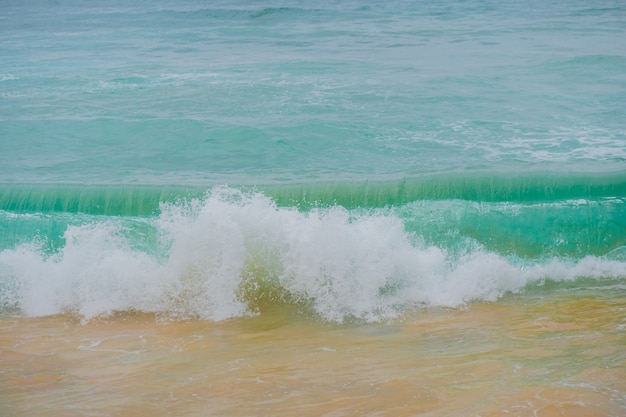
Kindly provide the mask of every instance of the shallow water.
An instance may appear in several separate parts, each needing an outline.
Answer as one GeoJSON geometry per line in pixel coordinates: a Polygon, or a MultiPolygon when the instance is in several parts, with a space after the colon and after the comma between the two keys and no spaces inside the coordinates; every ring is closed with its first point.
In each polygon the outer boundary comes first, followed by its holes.
{"type": "Polygon", "coordinates": [[[324,323],[286,307],[252,317],[215,322],[196,320],[177,321],[143,314],[127,313],[81,323],[71,316],[59,315],[40,318],[4,318],[0,328],[2,375],[0,386],[3,416],[138,415],[301,415],[320,416],[372,415],[559,416],[620,416],[626,411],[626,355],[624,331],[626,324],[626,291],[621,287],[610,297],[588,294],[570,294],[548,289],[521,300],[514,295],[496,303],[477,303],[463,309],[418,309],[385,324],[354,323],[341,325],[324,323]]]}

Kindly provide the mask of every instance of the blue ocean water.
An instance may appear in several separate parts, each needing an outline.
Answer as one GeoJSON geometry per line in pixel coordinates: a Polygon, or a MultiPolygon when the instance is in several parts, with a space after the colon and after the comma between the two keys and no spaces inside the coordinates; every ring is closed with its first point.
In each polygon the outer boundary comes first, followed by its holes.
{"type": "Polygon", "coordinates": [[[256,312],[265,303],[304,303],[325,319],[340,321],[353,317],[376,321],[421,306],[458,306],[478,300],[493,301],[552,281],[566,292],[592,287],[601,292],[626,291],[626,5],[621,1],[399,1],[188,1],[88,2],[73,0],[23,2],[8,0],[0,3],[0,301],[3,309],[33,316],[69,312],[89,317],[128,309],[218,320],[256,312]]]}

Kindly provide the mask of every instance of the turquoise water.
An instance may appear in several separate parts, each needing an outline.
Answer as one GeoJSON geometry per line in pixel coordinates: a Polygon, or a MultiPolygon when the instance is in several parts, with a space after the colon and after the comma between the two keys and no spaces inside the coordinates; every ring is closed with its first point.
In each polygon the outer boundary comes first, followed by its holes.
{"type": "Polygon", "coordinates": [[[86,2],[61,0],[29,2],[5,1],[0,5],[0,302],[4,309],[31,316],[73,312],[88,317],[129,309],[218,320],[253,313],[258,289],[271,302],[306,302],[324,319],[340,321],[354,317],[377,321],[419,306],[460,306],[479,300],[496,301],[512,292],[522,294],[549,281],[569,292],[590,286],[599,291],[624,291],[626,254],[626,6],[620,1],[495,2],[471,1],[417,2],[206,2],[196,1],[86,2]]]}

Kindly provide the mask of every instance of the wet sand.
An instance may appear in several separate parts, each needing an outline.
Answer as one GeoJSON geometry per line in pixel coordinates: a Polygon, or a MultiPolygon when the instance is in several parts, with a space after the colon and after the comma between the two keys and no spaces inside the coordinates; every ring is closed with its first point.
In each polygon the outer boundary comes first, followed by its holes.
{"type": "Polygon", "coordinates": [[[174,320],[152,315],[126,312],[84,323],[72,314],[38,318],[4,317],[0,322],[0,415],[5,416],[227,416],[508,416],[625,416],[626,410],[626,298],[555,293],[547,297],[510,297],[495,303],[474,304],[464,309],[417,309],[401,319],[382,324],[330,324],[295,313],[293,306],[285,306],[250,317],[215,323],[201,320],[174,320]]]}

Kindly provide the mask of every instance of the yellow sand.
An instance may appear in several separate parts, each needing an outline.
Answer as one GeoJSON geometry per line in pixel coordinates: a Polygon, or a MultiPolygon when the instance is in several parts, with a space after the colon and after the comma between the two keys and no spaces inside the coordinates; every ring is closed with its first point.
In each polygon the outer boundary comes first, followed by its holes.
{"type": "Polygon", "coordinates": [[[295,314],[292,308],[284,307],[257,316],[216,323],[198,320],[171,320],[144,314],[124,313],[83,323],[71,315],[36,318],[5,318],[0,321],[0,416],[152,416],[483,416],[626,416],[626,298],[575,298],[572,294],[530,301],[518,297],[495,303],[475,304],[465,309],[417,310],[399,320],[383,324],[329,324],[295,314]]]}

